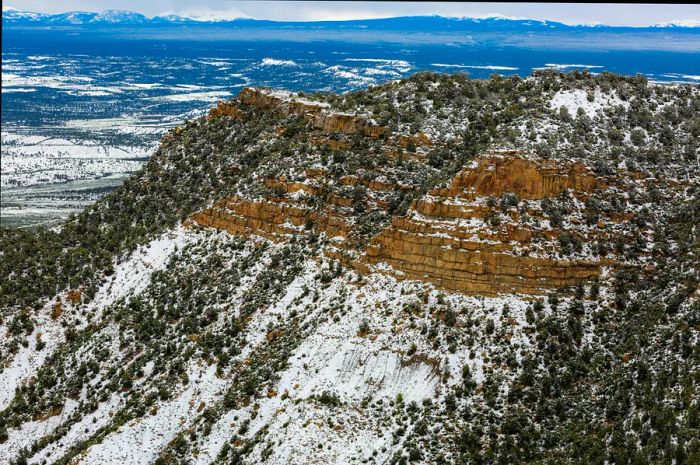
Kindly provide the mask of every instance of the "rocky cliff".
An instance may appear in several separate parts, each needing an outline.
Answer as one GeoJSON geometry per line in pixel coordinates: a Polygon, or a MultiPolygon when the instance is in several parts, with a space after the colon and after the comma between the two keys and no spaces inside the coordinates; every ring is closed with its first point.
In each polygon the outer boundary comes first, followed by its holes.
{"type": "MultiPolygon", "coordinates": [[[[328,111],[328,105],[321,102],[317,102],[294,96],[293,94],[284,92],[276,92],[263,89],[245,88],[240,93],[238,99],[239,104],[256,108],[265,111],[274,111],[286,116],[293,115],[302,116],[314,128],[322,131],[340,133],[349,135],[360,134],[373,138],[378,138],[387,132],[387,128],[372,123],[363,118],[359,117],[355,114],[343,113],[336,111],[328,111]]],[[[240,111],[236,103],[222,102],[210,111],[209,117],[226,116],[238,117],[240,111]]]]}
{"type": "MultiPolygon", "coordinates": [[[[584,164],[532,158],[516,152],[506,152],[502,154],[481,156],[452,180],[448,188],[437,188],[414,202],[407,217],[397,218],[369,243],[364,261],[371,264],[388,263],[396,275],[410,279],[427,280],[447,289],[482,295],[495,295],[501,293],[530,294],[544,294],[554,289],[570,287],[598,276],[603,266],[611,266],[615,261],[598,257],[574,258],[560,257],[560,250],[555,239],[566,233],[585,236],[583,241],[592,242],[595,236],[572,225],[552,227],[540,206],[530,201],[567,194],[578,200],[602,185],[584,164]],[[501,198],[505,195],[514,196],[516,205],[509,206],[489,205],[488,198],[501,198]],[[489,222],[488,218],[498,218],[497,223],[489,222]],[[545,238],[534,245],[535,238],[545,238]],[[540,221],[546,224],[532,224],[540,221]]],[[[600,228],[606,227],[601,220],[600,228]]]]}
{"type": "MultiPolygon", "coordinates": [[[[562,256],[558,240],[564,233],[588,244],[610,240],[607,231],[615,224],[621,230],[635,215],[628,215],[622,220],[600,216],[591,228],[574,219],[570,224],[553,226],[537,201],[563,195],[582,206],[592,194],[605,196],[625,188],[622,182],[611,188],[582,162],[546,160],[519,151],[502,151],[479,156],[451,180],[448,188],[436,188],[413,201],[407,215],[396,217],[364,246],[354,251],[352,265],[363,273],[384,272],[399,278],[430,282],[446,289],[479,295],[515,294],[542,295],[558,289],[570,288],[599,276],[603,267],[613,268],[624,260],[591,255],[572,258],[562,256]],[[516,201],[505,208],[492,200],[505,197],[516,201]]],[[[209,208],[193,215],[192,219],[201,226],[218,228],[243,236],[259,236],[282,242],[310,230],[325,235],[334,246],[333,253],[339,244],[348,252],[348,239],[353,229],[352,198],[328,195],[319,181],[328,180],[324,171],[312,172],[306,171],[307,182],[287,182],[283,179],[267,179],[264,184],[275,192],[262,200],[235,198],[222,199],[209,208]],[[326,199],[324,207],[319,209],[310,204],[307,196],[326,199]]],[[[365,184],[371,190],[389,190],[395,186],[374,182],[365,184]]],[[[359,180],[353,176],[338,179],[339,184],[356,186],[359,180]]],[[[586,215],[585,205],[577,214],[582,217],[586,215]]]]}

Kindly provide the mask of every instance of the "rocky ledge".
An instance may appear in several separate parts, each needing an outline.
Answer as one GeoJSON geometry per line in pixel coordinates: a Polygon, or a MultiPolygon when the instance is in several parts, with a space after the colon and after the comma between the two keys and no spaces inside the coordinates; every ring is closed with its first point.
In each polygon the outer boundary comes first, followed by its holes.
{"type": "MultiPolygon", "coordinates": [[[[598,214],[592,225],[586,210],[586,200],[599,196],[615,195],[625,188],[621,179],[600,179],[582,162],[543,159],[520,151],[487,152],[474,160],[454,177],[447,187],[437,187],[413,201],[407,214],[393,217],[388,225],[359,249],[347,240],[353,232],[352,198],[324,194],[323,181],[326,176],[322,170],[308,171],[304,182],[288,182],[284,179],[267,179],[264,184],[274,192],[264,199],[224,198],[191,218],[201,226],[225,229],[231,233],[246,236],[256,235],[284,243],[308,229],[322,235],[328,240],[327,255],[343,258],[363,273],[382,272],[401,278],[426,281],[446,289],[472,294],[488,295],[509,294],[542,295],[556,289],[571,288],[583,281],[595,279],[608,268],[626,266],[624,258],[611,251],[593,253],[594,245],[610,241],[614,230],[623,231],[634,215],[617,212],[598,214]],[[568,222],[561,224],[552,219],[553,213],[544,210],[541,203],[562,197],[577,210],[568,222]],[[562,249],[572,243],[581,249],[581,253],[565,254],[562,249]],[[322,208],[308,199],[324,198],[322,208]]],[[[370,190],[390,189],[394,187],[375,182],[366,184],[370,190]]],[[[347,175],[338,182],[355,185],[360,180],[347,175]]]]}

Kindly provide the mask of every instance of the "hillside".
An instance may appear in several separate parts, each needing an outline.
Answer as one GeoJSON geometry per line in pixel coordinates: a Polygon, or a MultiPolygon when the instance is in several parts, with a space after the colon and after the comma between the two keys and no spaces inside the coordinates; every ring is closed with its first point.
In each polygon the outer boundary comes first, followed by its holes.
{"type": "Polygon", "coordinates": [[[424,73],[357,92],[312,94],[250,88],[211,109],[208,115],[169,131],[146,166],[116,190],[54,230],[0,230],[0,463],[114,464],[465,463],[698,463],[700,459],[698,386],[700,311],[700,89],[687,85],[656,85],[639,76],[541,71],[530,76],[471,80],[464,75],[424,73]]]}

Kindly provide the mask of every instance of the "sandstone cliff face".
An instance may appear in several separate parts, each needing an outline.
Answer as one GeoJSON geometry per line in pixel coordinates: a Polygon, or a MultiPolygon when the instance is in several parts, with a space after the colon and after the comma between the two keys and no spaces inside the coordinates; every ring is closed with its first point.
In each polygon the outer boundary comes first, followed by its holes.
{"type": "Polygon", "coordinates": [[[372,124],[352,114],[334,113],[323,113],[317,117],[313,118],[312,122],[314,127],[326,132],[336,132],[346,134],[361,134],[370,138],[377,139],[387,132],[387,128],[377,125],[372,124]]]}
{"type": "MultiPolygon", "coordinates": [[[[489,235],[477,230],[469,237],[469,232],[431,225],[430,219],[422,221],[398,218],[368,245],[361,263],[375,265],[383,262],[391,266],[389,273],[401,278],[424,280],[447,289],[473,294],[492,295],[507,293],[539,295],[556,288],[571,286],[599,275],[602,261],[571,260],[557,260],[552,258],[523,255],[514,250],[513,243],[523,244],[528,242],[532,232],[525,230],[506,230],[499,234],[489,235]]],[[[383,266],[377,270],[387,270],[383,266]]]]}
{"type": "Polygon", "coordinates": [[[219,101],[217,106],[212,108],[209,112],[208,117],[210,118],[214,118],[226,116],[236,119],[240,119],[242,114],[241,110],[239,109],[237,105],[227,102],[219,101]]]}
{"type": "MultiPolygon", "coordinates": [[[[588,241],[606,239],[605,225],[610,221],[626,221],[621,218],[602,219],[590,230],[572,225],[556,228],[549,226],[537,200],[567,192],[582,198],[607,187],[585,165],[575,162],[560,162],[538,159],[518,151],[484,154],[455,176],[447,188],[437,188],[413,202],[408,215],[396,217],[364,247],[353,252],[351,262],[359,271],[388,273],[400,278],[428,281],[446,289],[472,294],[493,295],[508,293],[540,295],[558,288],[569,287],[598,276],[603,266],[614,266],[616,262],[612,257],[561,258],[557,238],[564,233],[588,241]],[[506,210],[485,201],[489,197],[498,197],[504,194],[513,194],[525,200],[520,209],[512,207],[506,210]],[[505,219],[493,226],[488,219],[499,213],[505,219]],[[539,220],[536,224],[522,222],[525,216],[539,220]]],[[[264,184],[277,193],[263,201],[252,201],[240,198],[223,199],[211,208],[194,215],[193,220],[203,226],[224,229],[234,234],[257,235],[276,241],[284,241],[306,229],[321,233],[347,249],[353,234],[355,220],[352,213],[353,198],[325,194],[318,181],[326,177],[324,170],[306,170],[307,182],[288,182],[284,179],[267,179],[264,184]],[[313,208],[293,194],[301,191],[308,195],[325,198],[322,209],[313,208]]],[[[338,179],[339,184],[349,186],[361,184],[374,191],[391,190],[397,186],[376,181],[366,182],[355,176],[345,176],[338,179]]]]}
{"type": "Polygon", "coordinates": [[[250,201],[238,198],[226,198],[218,202],[210,208],[196,214],[191,218],[197,223],[205,227],[212,227],[225,230],[233,234],[248,236],[253,235],[258,235],[274,241],[282,242],[288,240],[293,236],[304,232],[305,228],[315,227],[319,232],[325,232],[328,236],[336,238],[347,238],[351,226],[344,216],[329,208],[318,211],[300,204],[289,203],[271,199],[264,201],[250,201]]]}
{"type": "MultiPolygon", "coordinates": [[[[245,88],[239,93],[238,100],[241,104],[267,111],[275,111],[285,116],[292,115],[302,116],[314,128],[326,132],[337,133],[349,135],[360,134],[364,136],[376,139],[388,132],[388,128],[374,124],[354,114],[335,112],[328,109],[328,105],[293,97],[292,95],[285,96],[269,92],[262,89],[245,88]]],[[[228,116],[235,118],[242,118],[242,110],[233,102],[220,102],[209,114],[210,117],[228,116]]],[[[422,136],[419,143],[425,143],[426,136],[422,136]]]]}
{"type": "Polygon", "coordinates": [[[569,189],[576,194],[592,192],[595,188],[603,188],[604,184],[596,179],[584,164],[576,162],[564,162],[557,160],[530,159],[517,152],[513,151],[494,156],[486,156],[477,160],[475,168],[463,170],[452,182],[447,195],[452,196],[465,193],[472,193],[484,196],[496,196],[505,193],[513,193],[522,199],[537,200],[558,195],[562,192],[569,189]]]}
{"type": "MultiPolygon", "coordinates": [[[[513,194],[522,199],[535,200],[558,195],[568,190],[577,195],[584,195],[604,186],[584,164],[535,159],[516,151],[482,156],[455,177],[448,188],[434,189],[424,198],[415,201],[408,216],[404,218],[394,218],[391,225],[374,238],[368,246],[361,263],[371,265],[388,263],[396,276],[429,281],[448,289],[474,294],[493,295],[503,293],[542,294],[552,289],[571,286],[600,275],[601,266],[613,264],[610,260],[557,259],[550,256],[535,256],[529,246],[535,232],[550,239],[558,236],[560,231],[523,225],[516,221],[522,216],[514,207],[505,213],[514,221],[493,228],[483,220],[495,213],[497,208],[484,203],[484,197],[498,197],[504,194],[513,194]]],[[[539,212],[529,210],[534,217],[539,212]]]]}

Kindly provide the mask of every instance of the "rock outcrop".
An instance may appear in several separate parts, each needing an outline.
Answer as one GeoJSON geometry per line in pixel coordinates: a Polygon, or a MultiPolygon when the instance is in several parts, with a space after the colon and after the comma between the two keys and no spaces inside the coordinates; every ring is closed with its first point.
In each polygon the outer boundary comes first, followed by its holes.
{"type": "MultiPolygon", "coordinates": [[[[614,266],[615,259],[590,256],[569,259],[560,254],[558,239],[564,233],[584,240],[605,239],[607,222],[602,219],[588,231],[572,226],[552,228],[537,201],[549,197],[555,197],[565,192],[582,199],[608,186],[581,163],[538,159],[518,151],[484,154],[455,176],[447,187],[433,189],[426,195],[414,201],[407,215],[396,217],[363,248],[355,251],[352,263],[359,271],[388,273],[400,278],[428,281],[446,289],[472,294],[493,295],[507,293],[540,295],[558,288],[569,287],[598,276],[603,266],[614,266]],[[487,200],[506,194],[523,200],[520,208],[498,206],[487,200]],[[539,220],[536,225],[522,221],[525,216],[539,220]],[[495,224],[489,219],[502,214],[504,220],[495,224]]],[[[325,234],[333,243],[348,246],[348,238],[352,236],[354,223],[352,212],[353,199],[327,194],[318,182],[327,175],[323,170],[306,170],[307,182],[288,182],[283,179],[267,179],[264,184],[275,193],[264,200],[224,199],[192,218],[202,226],[223,229],[235,234],[258,235],[276,241],[284,241],[306,229],[325,234]],[[323,208],[312,207],[297,196],[298,191],[309,197],[324,197],[323,208]]],[[[397,186],[377,181],[366,182],[355,176],[345,176],[338,179],[339,184],[349,186],[361,184],[374,191],[392,190],[397,186]]]]}
{"type": "MultiPolygon", "coordinates": [[[[447,188],[436,188],[423,198],[416,200],[407,216],[394,218],[391,225],[374,238],[368,246],[362,262],[386,273],[387,268],[372,266],[382,263],[390,265],[390,273],[402,278],[426,280],[445,288],[472,294],[491,295],[506,293],[541,295],[552,289],[571,286],[600,275],[601,266],[613,264],[610,259],[560,259],[548,254],[535,254],[530,245],[535,234],[548,240],[558,237],[561,231],[550,228],[540,228],[520,223],[521,213],[514,207],[504,212],[511,221],[494,227],[485,220],[499,211],[499,207],[488,204],[487,199],[509,194],[525,200],[537,200],[558,195],[566,191],[583,196],[605,186],[581,163],[536,159],[514,150],[480,157],[456,176],[447,188]]],[[[530,208],[529,216],[542,216],[542,212],[530,208]]],[[[556,242],[550,241],[550,248],[556,247],[556,242]]]]}
{"type": "Polygon", "coordinates": [[[216,118],[225,116],[230,117],[236,119],[240,119],[242,115],[242,112],[237,105],[231,102],[219,101],[217,106],[212,108],[209,112],[208,117],[211,118],[216,118]]]}
{"type": "Polygon", "coordinates": [[[347,238],[351,226],[346,218],[331,208],[326,208],[319,211],[299,204],[271,200],[259,201],[250,201],[238,198],[226,198],[218,202],[210,208],[204,210],[194,215],[192,219],[201,226],[227,230],[229,233],[247,236],[252,235],[258,235],[274,241],[285,241],[307,229],[313,228],[319,232],[325,232],[330,238],[347,238]]]}
{"type": "Polygon", "coordinates": [[[605,187],[603,183],[595,178],[588,167],[579,162],[564,162],[557,160],[531,159],[516,151],[507,151],[495,156],[485,156],[474,162],[477,166],[462,171],[458,176],[454,178],[448,191],[439,193],[449,196],[461,195],[467,193],[485,196],[496,196],[505,193],[516,194],[520,199],[537,200],[558,195],[564,191],[571,190],[575,194],[586,193],[605,187]]]}
{"type": "MultiPolygon", "coordinates": [[[[237,103],[262,110],[278,112],[284,116],[294,115],[301,116],[314,128],[326,132],[350,135],[359,134],[376,140],[389,131],[388,128],[375,124],[356,114],[337,112],[330,109],[328,104],[312,101],[287,93],[279,93],[257,88],[244,88],[237,97],[237,102],[221,102],[209,112],[209,117],[229,116],[237,119],[242,117],[242,111],[237,103]]],[[[425,135],[420,141],[425,144],[425,135]]]]}
{"type": "MultiPolygon", "coordinates": [[[[395,217],[391,226],[378,235],[367,248],[362,263],[373,264],[384,263],[390,265],[392,274],[400,278],[414,279],[428,281],[447,289],[473,294],[490,295],[509,293],[539,295],[556,288],[572,286],[583,280],[594,278],[600,274],[601,261],[563,260],[519,254],[513,247],[512,243],[526,243],[529,236],[528,232],[506,230],[502,235],[489,239],[485,238],[481,232],[476,232],[468,239],[465,231],[451,229],[431,224],[430,219],[422,221],[395,217]]],[[[373,268],[386,273],[386,267],[373,268]]]]}

